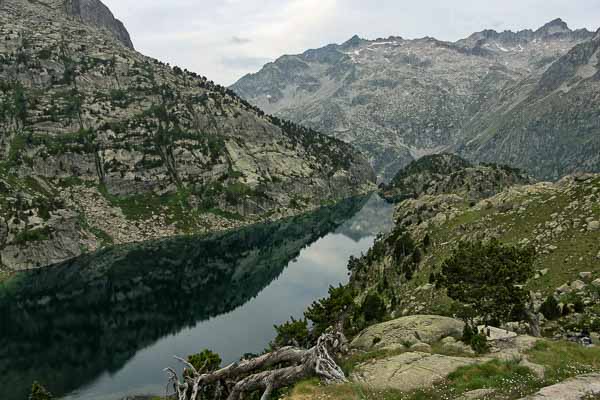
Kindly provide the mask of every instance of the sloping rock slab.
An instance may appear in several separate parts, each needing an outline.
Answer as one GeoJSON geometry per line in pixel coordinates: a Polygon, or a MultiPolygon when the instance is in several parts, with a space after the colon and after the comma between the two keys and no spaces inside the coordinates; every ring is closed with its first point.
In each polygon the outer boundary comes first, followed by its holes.
{"type": "Polygon", "coordinates": [[[352,376],[353,381],[380,389],[394,389],[402,391],[409,391],[429,387],[446,377],[460,367],[477,363],[478,359],[446,356],[437,354],[433,355],[419,352],[407,352],[399,355],[362,364],[358,366],[352,376]]]}
{"type": "Polygon", "coordinates": [[[351,344],[353,348],[365,350],[388,347],[399,344],[412,344],[420,342],[432,344],[446,337],[451,336],[457,338],[461,338],[464,326],[463,322],[448,317],[425,315],[413,315],[371,326],[363,331],[355,338],[351,344]]]}
{"type": "Polygon", "coordinates": [[[586,398],[587,396],[600,394],[600,374],[589,374],[576,377],[565,381],[542,389],[535,394],[522,399],[521,400],[576,400],[580,400],[586,398]]]}

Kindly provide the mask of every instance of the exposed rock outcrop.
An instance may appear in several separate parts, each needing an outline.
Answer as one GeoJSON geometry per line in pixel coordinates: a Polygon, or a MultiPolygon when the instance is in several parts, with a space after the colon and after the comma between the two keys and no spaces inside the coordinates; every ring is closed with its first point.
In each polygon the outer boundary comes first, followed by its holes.
{"type": "Polygon", "coordinates": [[[3,246],[6,242],[8,235],[8,227],[4,218],[0,217],[0,246],[3,246]]]}
{"type": "Polygon", "coordinates": [[[446,377],[460,367],[476,364],[478,360],[474,358],[459,357],[413,352],[410,352],[379,360],[361,365],[351,378],[356,382],[364,384],[377,389],[394,389],[406,392],[418,389],[429,388],[446,377]]]}
{"type": "Polygon", "coordinates": [[[600,172],[600,136],[597,111],[600,103],[600,39],[596,37],[578,44],[538,73],[508,85],[487,101],[476,117],[463,127],[464,137],[460,152],[479,161],[501,162],[522,168],[538,178],[556,180],[567,174],[579,172],[600,172]],[[575,140],[572,132],[577,132],[575,140]]]}
{"type": "Polygon", "coordinates": [[[66,11],[72,15],[80,18],[84,23],[108,30],[113,35],[122,43],[130,49],[134,49],[134,47],[129,34],[123,23],[119,20],[115,18],[110,9],[99,0],[64,0],[66,11]]]}
{"type": "Polygon", "coordinates": [[[461,337],[464,326],[463,322],[451,318],[432,315],[415,315],[401,318],[371,326],[362,332],[352,341],[351,346],[358,349],[367,350],[392,346],[408,344],[412,345],[419,342],[432,344],[446,337],[461,337]]]}
{"type": "Polygon", "coordinates": [[[352,375],[352,380],[377,390],[393,389],[405,392],[420,389],[426,389],[443,380],[460,367],[496,361],[520,362],[522,366],[529,368],[543,380],[544,367],[528,360],[527,353],[538,342],[537,338],[492,328],[492,334],[487,340],[492,352],[476,357],[469,347],[467,351],[461,351],[455,338],[461,336],[464,325],[461,321],[439,316],[415,315],[371,326],[361,333],[352,343],[352,347],[363,351],[384,350],[401,353],[364,362],[358,365],[352,375]],[[437,344],[443,344],[442,349],[448,350],[447,346],[454,344],[453,353],[459,355],[432,354],[432,348],[425,343],[437,344]],[[411,343],[416,343],[409,348],[405,348],[411,343]]]}

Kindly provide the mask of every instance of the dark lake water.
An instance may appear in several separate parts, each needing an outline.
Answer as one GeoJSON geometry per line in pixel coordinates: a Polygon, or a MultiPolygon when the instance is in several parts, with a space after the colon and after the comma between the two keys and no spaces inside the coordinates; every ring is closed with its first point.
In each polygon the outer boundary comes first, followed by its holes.
{"type": "Polygon", "coordinates": [[[303,216],[206,237],[187,237],[112,248],[50,268],[20,275],[0,287],[0,400],[21,400],[26,398],[32,382],[37,379],[54,393],[70,400],[116,400],[132,394],[163,394],[166,386],[165,366],[178,366],[173,356],[186,356],[207,348],[220,354],[225,364],[237,360],[246,352],[261,352],[275,336],[273,326],[293,317],[300,317],[311,302],[326,295],[329,286],[347,282],[347,259],[367,251],[378,233],[391,229],[393,208],[375,195],[369,198],[353,199],[303,216]]]}

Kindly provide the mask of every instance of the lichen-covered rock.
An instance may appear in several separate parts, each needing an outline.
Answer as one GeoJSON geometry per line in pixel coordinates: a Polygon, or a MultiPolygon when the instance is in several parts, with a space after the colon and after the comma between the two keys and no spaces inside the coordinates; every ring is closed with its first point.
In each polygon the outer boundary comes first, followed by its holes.
{"type": "Polygon", "coordinates": [[[442,380],[457,369],[464,366],[475,364],[479,361],[474,358],[455,357],[436,354],[430,354],[415,352],[410,352],[369,362],[357,366],[351,378],[356,382],[361,383],[377,389],[394,389],[407,392],[413,390],[427,388],[442,380]]]}
{"type": "Polygon", "coordinates": [[[586,271],[582,271],[584,272],[580,272],[579,275],[580,278],[585,281],[589,281],[590,280],[592,276],[592,272],[586,271]]]}
{"type": "Polygon", "coordinates": [[[478,327],[478,331],[486,335],[487,340],[492,342],[497,341],[505,341],[515,339],[518,335],[514,332],[503,329],[498,328],[489,326],[480,325],[478,327]]]}
{"type": "Polygon", "coordinates": [[[446,317],[430,315],[415,315],[400,318],[371,326],[360,333],[351,343],[351,347],[364,350],[387,347],[396,344],[408,344],[423,343],[432,344],[446,337],[450,336],[458,338],[463,334],[464,323],[454,319],[446,317]]]}
{"type": "Polygon", "coordinates": [[[576,280],[571,283],[571,289],[575,291],[578,291],[583,289],[587,286],[586,283],[580,280],[576,280]]]}

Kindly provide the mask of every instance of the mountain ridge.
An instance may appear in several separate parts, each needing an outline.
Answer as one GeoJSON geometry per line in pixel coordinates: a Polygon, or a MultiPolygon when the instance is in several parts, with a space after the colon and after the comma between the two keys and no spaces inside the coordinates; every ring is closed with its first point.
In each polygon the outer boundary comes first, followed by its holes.
{"type": "Polygon", "coordinates": [[[434,155],[429,155],[412,162],[396,174],[389,184],[380,186],[381,195],[388,200],[396,203],[406,199],[415,199],[425,195],[436,195],[453,193],[460,194],[470,201],[475,202],[482,198],[489,197],[511,186],[531,184],[535,181],[528,175],[517,169],[502,165],[490,164],[474,164],[454,154],[442,153],[434,155]]]}
{"type": "MultiPolygon", "coordinates": [[[[362,39],[356,35],[341,45],[333,44],[296,55],[285,55],[266,65],[258,72],[247,75],[231,86],[240,96],[271,113],[332,134],[336,137],[353,144],[365,152],[382,180],[390,180],[398,169],[422,155],[460,151],[468,141],[479,134],[471,131],[484,122],[485,112],[491,109],[496,97],[510,86],[516,92],[529,81],[539,80],[548,67],[578,45],[591,40],[596,34],[585,29],[571,30],[563,20],[556,19],[535,30],[497,32],[492,30],[482,31],[455,42],[446,42],[431,38],[405,40],[399,36],[373,40],[362,39]]],[[[566,167],[555,170],[548,167],[532,171],[540,179],[557,179],[556,174],[576,173],[578,166],[567,160],[566,167]]],[[[463,153],[465,157],[476,160],[511,164],[511,160],[500,151],[497,158],[477,159],[478,153],[463,153]]],[[[524,169],[530,166],[517,164],[524,169]]],[[[543,156],[555,157],[550,153],[543,156]]]]}

